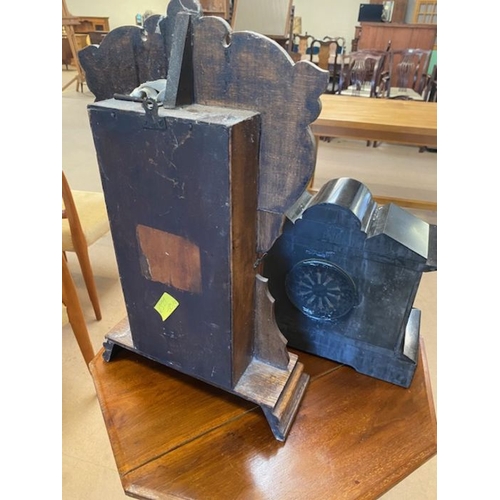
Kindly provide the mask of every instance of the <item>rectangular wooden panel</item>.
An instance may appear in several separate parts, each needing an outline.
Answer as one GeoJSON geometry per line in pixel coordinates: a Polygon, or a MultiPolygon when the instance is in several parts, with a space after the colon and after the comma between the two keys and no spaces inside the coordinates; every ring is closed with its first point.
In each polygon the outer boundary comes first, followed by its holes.
{"type": "Polygon", "coordinates": [[[231,388],[248,364],[252,349],[256,244],[257,182],[259,135],[259,117],[252,112],[194,105],[170,110],[159,108],[157,117],[147,116],[141,104],[113,99],[91,105],[89,111],[113,239],[134,347],[142,354],[220,387],[231,388]]]}
{"type": "Polygon", "coordinates": [[[433,49],[436,42],[437,29],[437,25],[418,25],[387,23],[362,23],[360,35],[358,42],[358,49],[375,49],[386,50],[390,41],[392,50],[396,50],[400,49],[415,48],[429,50],[433,49]]]}

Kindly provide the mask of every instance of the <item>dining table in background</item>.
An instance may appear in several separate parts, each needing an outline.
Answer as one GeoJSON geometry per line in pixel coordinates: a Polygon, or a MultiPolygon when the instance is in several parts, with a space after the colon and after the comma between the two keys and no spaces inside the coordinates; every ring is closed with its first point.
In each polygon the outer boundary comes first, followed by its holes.
{"type": "MultiPolygon", "coordinates": [[[[311,124],[311,128],[318,141],[319,137],[356,139],[392,143],[437,149],[437,103],[408,100],[368,98],[331,94],[322,94],[321,99],[322,109],[317,119],[311,124]]],[[[376,202],[381,203],[392,202],[405,207],[410,208],[437,211],[437,202],[375,196],[376,202]]]]}

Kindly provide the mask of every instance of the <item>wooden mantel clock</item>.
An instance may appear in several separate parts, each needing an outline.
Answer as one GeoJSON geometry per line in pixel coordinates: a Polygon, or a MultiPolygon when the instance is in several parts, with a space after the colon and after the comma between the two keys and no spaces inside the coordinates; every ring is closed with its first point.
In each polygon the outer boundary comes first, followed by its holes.
{"type": "Polygon", "coordinates": [[[309,125],[320,113],[319,97],[327,87],[328,74],[307,62],[294,63],[287,53],[272,40],[252,32],[234,32],[222,18],[203,16],[198,1],[171,1],[166,16],[149,17],[144,28],[129,26],[112,30],[99,46],[86,47],[79,55],[90,90],[96,95],[96,102],[89,106],[89,115],[128,317],[117,332],[107,335],[105,357],[110,361],[117,347],[125,348],[261,405],[275,438],[285,440],[309,379],[296,355],[287,351],[286,342],[275,321],[272,299],[260,271],[262,257],[281,233],[285,213],[305,190],[314,170],[315,148],[309,125]]]}

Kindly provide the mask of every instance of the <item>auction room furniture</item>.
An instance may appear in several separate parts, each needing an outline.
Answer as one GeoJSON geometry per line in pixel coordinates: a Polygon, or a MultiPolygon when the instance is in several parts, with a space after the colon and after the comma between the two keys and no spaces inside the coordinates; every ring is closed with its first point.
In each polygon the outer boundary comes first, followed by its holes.
{"type": "Polygon", "coordinates": [[[415,49],[401,49],[389,51],[388,72],[386,82],[385,97],[392,98],[403,99],[422,100],[425,98],[424,93],[427,88],[429,77],[427,76],[431,50],[415,49]]]}
{"type": "MultiPolygon", "coordinates": [[[[77,56],[78,50],[77,39],[75,33],[75,28],[80,22],[77,18],[70,13],[66,4],[66,0],[62,0],[62,24],[63,34],[66,36],[69,47],[69,51],[71,55],[69,59],[70,62],[75,65],[77,73],[75,77],[73,78],[62,87],[62,92],[74,82],[76,82],[76,87],[77,91],[81,90],[83,93],[83,85],[85,81],[85,75],[77,56]]],[[[64,36],[63,38],[63,64],[67,64],[67,55],[65,62],[64,36]]]]}
{"type": "Polygon", "coordinates": [[[63,26],[66,32],[62,38],[62,62],[66,67],[70,64],[74,65],[77,69],[77,77],[65,85],[62,90],[65,90],[73,81],[77,80],[77,89],[83,91],[83,85],[85,77],[78,60],[77,55],[78,51],[90,44],[99,43],[102,39],[110,30],[108,17],[82,16],[74,16],[69,11],[65,0],[62,0],[62,16],[63,26]]]}
{"type": "Polygon", "coordinates": [[[195,500],[244,499],[376,499],[436,454],[436,421],[424,349],[411,386],[407,389],[363,375],[344,365],[296,351],[312,378],[286,444],[275,440],[258,406],[126,350],[121,350],[113,362],[105,362],[101,350],[91,363],[90,367],[121,482],[126,494],[140,499],[179,498],[195,500]]]}
{"type": "Polygon", "coordinates": [[[75,29],[75,33],[87,33],[99,31],[108,32],[110,31],[109,21],[108,17],[82,16],[76,16],[79,23],[75,29]]]}
{"type": "MultiPolygon", "coordinates": [[[[312,131],[316,137],[341,137],[353,139],[369,140],[390,142],[421,147],[437,148],[437,103],[386,99],[363,99],[342,95],[333,95],[323,94],[321,98],[322,108],[320,115],[311,125],[312,131]]],[[[391,201],[401,206],[436,211],[437,203],[423,201],[402,199],[382,198],[374,196],[378,203],[386,203],[391,201]]]]}
{"type": "Polygon", "coordinates": [[[340,75],[339,88],[339,94],[360,97],[377,97],[387,52],[376,50],[371,51],[365,50],[361,51],[351,52],[346,58],[347,62],[343,67],[340,75]]]}
{"type": "MultiPolygon", "coordinates": [[[[67,70],[69,65],[75,65],[75,59],[72,52],[68,36],[67,34],[62,34],[62,62],[66,67],[67,70]]],[[[90,39],[88,34],[74,34],[74,35],[76,53],[85,47],[90,44],[90,39]]]]}
{"type": "Polygon", "coordinates": [[[293,34],[293,48],[302,58],[307,59],[310,52],[310,48],[311,44],[314,39],[313,35],[303,34],[305,35],[297,34],[293,34]]]}
{"type": "Polygon", "coordinates": [[[74,282],[71,276],[65,256],[62,253],[62,297],[63,325],[69,322],[74,334],[81,352],[86,363],[88,365],[95,355],[86,324],[83,313],[74,282]]]}
{"type": "Polygon", "coordinates": [[[230,0],[199,0],[205,14],[206,15],[218,16],[228,21],[230,20],[231,12],[230,0]]]}
{"type": "Polygon", "coordinates": [[[77,256],[97,321],[102,318],[93,272],[87,248],[110,231],[109,222],[103,193],[99,192],[81,191],[72,190],[63,171],[62,176],[62,197],[63,207],[62,230],[62,252],[75,252],[77,256]]]}
{"type": "Polygon", "coordinates": [[[88,44],[99,44],[109,31],[110,30],[108,17],[77,16],[76,18],[79,22],[79,24],[75,26],[75,32],[77,36],[83,34],[88,35],[88,44]]]}
{"type": "Polygon", "coordinates": [[[437,103],[392,100],[388,99],[356,99],[350,96],[340,95],[328,95],[322,94],[321,99],[322,107],[320,115],[311,125],[313,132],[316,136],[353,138],[352,139],[380,140],[407,145],[437,147],[437,103]]]}
{"type": "Polygon", "coordinates": [[[338,87],[340,69],[338,59],[339,61],[339,54],[344,50],[345,44],[345,39],[342,37],[334,37],[326,36],[321,40],[315,39],[310,43],[309,60],[317,65],[322,69],[330,71],[330,81],[328,91],[330,93],[334,93],[338,87]]]}
{"type": "Polygon", "coordinates": [[[437,29],[437,25],[413,24],[381,23],[367,23],[367,22],[355,27],[355,38],[357,41],[357,49],[374,49],[385,50],[389,42],[391,42],[391,48],[395,50],[410,48],[416,48],[430,50],[434,48],[436,41],[437,29]]]}

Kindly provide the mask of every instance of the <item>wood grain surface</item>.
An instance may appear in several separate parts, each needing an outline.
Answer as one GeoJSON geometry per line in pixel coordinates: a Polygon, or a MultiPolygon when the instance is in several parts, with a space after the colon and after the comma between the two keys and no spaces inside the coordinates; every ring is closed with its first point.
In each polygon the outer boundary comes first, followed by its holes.
{"type": "Polygon", "coordinates": [[[314,134],[318,136],[351,138],[356,139],[377,140],[419,146],[437,147],[437,103],[384,99],[380,99],[324,94],[321,98],[322,107],[320,115],[311,126],[314,134]]]}
{"type": "Polygon", "coordinates": [[[244,499],[375,499],[436,454],[436,421],[422,344],[419,363],[412,385],[406,389],[359,374],[350,368],[324,359],[296,351],[311,380],[286,443],[274,439],[264,416],[257,406],[125,350],[119,352],[114,361],[106,363],[100,351],[90,366],[124,490],[131,497],[146,499],[182,498],[195,500],[244,499]]]}
{"type": "Polygon", "coordinates": [[[220,18],[202,17],[194,24],[193,37],[193,60],[195,80],[195,101],[199,104],[257,111],[261,116],[261,132],[259,168],[258,229],[258,248],[261,253],[267,251],[280,233],[284,213],[306,189],[314,171],[315,161],[315,144],[310,125],[320,114],[320,96],[326,90],[329,74],[306,60],[295,63],[283,48],[265,36],[249,31],[232,31],[229,25],[220,18]]]}

